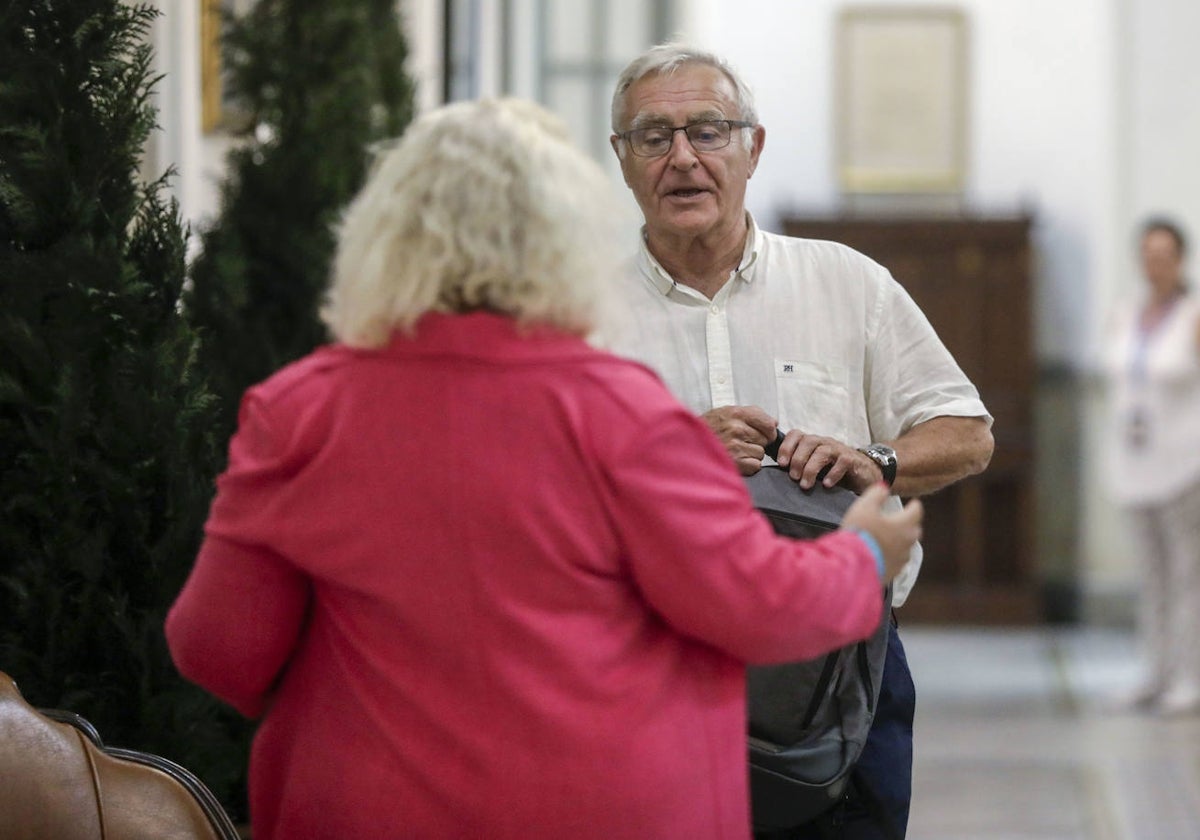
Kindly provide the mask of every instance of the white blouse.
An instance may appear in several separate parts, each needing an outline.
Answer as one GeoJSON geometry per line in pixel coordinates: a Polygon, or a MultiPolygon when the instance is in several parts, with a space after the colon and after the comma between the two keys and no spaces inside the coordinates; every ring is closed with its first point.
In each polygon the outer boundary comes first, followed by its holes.
{"type": "Polygon", "coordinates": [[[1142,301],[1135,302],[1115,312],[1108,325],[1105,365],[1110,379],[1110,463],[1106,474],[1115,500],[1126,505],[1152,505],[1169,501],[1200,480],[1200,349],[1197,344],[1197,331],[1200,327],[1200,301],[1194,291],[1180,298],[1157,326],[1148,332],[1139,328],[1142,301]]]}

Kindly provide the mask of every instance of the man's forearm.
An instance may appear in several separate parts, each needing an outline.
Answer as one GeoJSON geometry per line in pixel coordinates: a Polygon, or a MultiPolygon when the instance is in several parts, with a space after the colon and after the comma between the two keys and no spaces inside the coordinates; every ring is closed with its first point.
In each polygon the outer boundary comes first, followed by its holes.
{"type": "Polygon", "coordinates": [[[983,418],[941,416],[917,425],[902,436],[889,444],[896,451],[898,467],[893,493],[906,498],[930,494],[968,476],[980,473],[987,467],[993,452],[994,441],[987,424],[983,418]]]}

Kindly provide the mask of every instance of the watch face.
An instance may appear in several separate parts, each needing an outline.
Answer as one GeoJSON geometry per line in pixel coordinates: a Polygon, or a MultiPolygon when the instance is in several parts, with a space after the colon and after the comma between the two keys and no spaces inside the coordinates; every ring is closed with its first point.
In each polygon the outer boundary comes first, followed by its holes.
{"type": "Polygon", "coordinates": [[[883,444],[871,444],[866,450],[869,454],[876,455],[884,459],[895,461],[896,455],[895,451],[890,447],[883,444]]]}

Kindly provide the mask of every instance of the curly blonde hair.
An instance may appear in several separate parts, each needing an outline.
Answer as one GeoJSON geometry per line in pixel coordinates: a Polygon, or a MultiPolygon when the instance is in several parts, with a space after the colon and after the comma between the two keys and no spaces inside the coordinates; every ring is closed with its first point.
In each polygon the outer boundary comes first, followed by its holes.
{"type": "Polygon", "coordinates": [[[330,287],[320,314],[334,339],[365,349],[384,345],[394,330],[410,330],[427,311],[455,313],[484,309],[507,314],[524,323],[544,323],[582,336],[600,327],[606,283],[617,268],[617,212],[612,185],[599,166],[569,142],[565,127],[556,117],[532,102],[514,99],[491,99],[447,105],[424,116],[379,160],[369,180],[343,216],[330,287]]]}

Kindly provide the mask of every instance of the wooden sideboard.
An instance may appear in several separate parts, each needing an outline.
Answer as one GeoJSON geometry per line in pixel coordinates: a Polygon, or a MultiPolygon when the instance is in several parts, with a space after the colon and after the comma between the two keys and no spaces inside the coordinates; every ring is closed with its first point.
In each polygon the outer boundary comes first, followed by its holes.
{"type": "Polygon", "coordinates": [[[925,555],[921,576],[900,615],[902,621],[992,624],[1025,624],[1041,621],[1041,597],[1034,554],[1034,474],[1033,467],[1035,366],[1031,319],[1030,217],[986,218],[886,218],[789,216],[783,219],[784,234],[837,241],[857,249],[888,268],[919,305],[967,375],[976,385],[994,420],[995,451],[989,469],[926,498],[925,555]]]}

